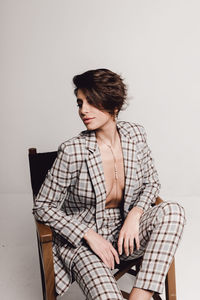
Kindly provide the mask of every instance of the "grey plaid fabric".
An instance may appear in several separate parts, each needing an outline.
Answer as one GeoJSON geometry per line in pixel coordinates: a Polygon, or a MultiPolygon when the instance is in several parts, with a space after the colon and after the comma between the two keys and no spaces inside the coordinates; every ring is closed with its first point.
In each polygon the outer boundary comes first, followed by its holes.
{"type": "MultiPolygon", "coordinates": [[[[102,229],[105,216],[105,205],[106,193],[102,162],[99,148],[96,139],[95,132],[85,130],[75,137],[68,140],[60,145],[57,158],[49,171],[36,199],[33,211],[36,218],[50,226],[53,230],[54,234],[54,242],[53,246],[55,277],[57,293],[61,295],[67,290],[72,281],[71,267],[75,256],[84,242],[83,237],[86,231],[93,226],[98,233],[102,229]],[[65,255],[68,260],[63,261],[61,251],[65,251],[65,255]]],[[[154,203],[159,191],[160,185],[150,150],[147,144],[146,135],[143,126],[133,123],[122,121],[118,121],[117,128],[120,136],[123,153],[125,174],[125,184],[123,214],[124,219],[132,207],[135,206],[141,207],[145,212],[151,209],[151,204],[154,203]]]]}
{"type": "MultiPolygon", "coordinates": [[[[134,286],[140,288],[153,291],[159,293],[163,293],[165,278],[176,250],[181,239],[185,223],[185,213],[183,208],[177,203],[169,203],[165,202],[150,209],[143,214],[140,221],[140,228],[139,233],[141,246],[139,250],[135,250],[128,258],[125,254],[120,255],[120,260],[129,260],[143,256],[141,267],[135,281],[134,286]]],[[[96,299],[124,299],[111,272],[111,271],[91,249],[86,244],[81,246],[74,258],[72,268],[72,273],[73,277],[78,283],[87,299],[93,300],[96,299]]],[[[123,220],[119,208],[106,209],[107,213],[103,223],[104,224],[99,233],[106,239],[110,241],[116,249],[119,233],[123,220]]],[[[67,260],[66,251],[62,251],[62,257],[64,261],[67,260]]]]}
{"type": "Polygon", "coordinates": [[[141,248],[128,257],[122,254],[121,260],[128,260],[143,256],[141,266],[134,285],[135,287],[153,291],[159,293],[163,293],[165,278],[181,239],[184,227],[186,223],[184,208],[177,203],[169,202],[164,202],[151,208],[147,211],[145,211],[140,220],[139,236],[141,248]]]}

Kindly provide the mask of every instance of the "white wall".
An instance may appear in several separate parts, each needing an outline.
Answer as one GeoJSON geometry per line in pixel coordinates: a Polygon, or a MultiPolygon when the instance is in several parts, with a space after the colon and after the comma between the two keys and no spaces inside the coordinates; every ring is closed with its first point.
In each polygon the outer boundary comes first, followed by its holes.
{"type": "Polygon", "coordinates": [[[142,0],[138,1],[94,0],[75,1],[31,0],[1,1],[0,29],[1,33],[1,78],[0,82],[1,118],[1,182],[0,190],[4,193],[17,193],[30,192],[27,149],[32,146],[38,147],[39,151],[54,150],[63,141],[74,135],[84,128],[79,119],[72,86],[72,76],[92,68],[105,67],[122,74],[129,88],[130,106],[121,114],[120,119],[138,122],[145,126],[162,184],[162,193],[169,195],[199,195],[199,172],[200,162],[199,157],[200,145],[198,135],[199,131],[200,65],[200,22],[199,15],[200,5],[199,1],[156,1],[142,0]]]}

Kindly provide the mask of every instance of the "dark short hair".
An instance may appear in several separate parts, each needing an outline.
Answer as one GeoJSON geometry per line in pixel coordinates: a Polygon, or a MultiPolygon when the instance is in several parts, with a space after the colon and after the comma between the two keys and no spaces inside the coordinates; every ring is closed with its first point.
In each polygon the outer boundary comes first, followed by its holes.
{"type": "Polygon", "coordinates": [[[86,96],[88,102],[92,105],[96,107],[101,110],[105,110],[114,116],[114,112],[117,108],[117,115],[119,112],[125,103],[126,103],[127,91],[126,85],[124,83],[122,78],[117,74],[107,69],[97,69],[95,70],[90,70],[78,75],[73,77],[73,82],[75,86],[74,93],[77,96],[78,89],[81,89],[86,96]]]}

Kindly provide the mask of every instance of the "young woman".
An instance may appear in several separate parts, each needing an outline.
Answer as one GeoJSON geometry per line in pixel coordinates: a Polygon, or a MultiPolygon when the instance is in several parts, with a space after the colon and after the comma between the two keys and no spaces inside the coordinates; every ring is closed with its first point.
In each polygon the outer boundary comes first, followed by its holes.
{"type": "Polygon", "coordinates": [[[136,300],[149,300],[155,291],[162,294],[165,278],[181,238],[185,222],[184,210],[179,204],[164,202],[157,206],[153,206],[160,189],[158,177],[146,138],[146,134],[143,126],[131,122],[117,121],[117,117],[126,100],[126,87],[119,75],[107,69],[98,69],[89,71],[74,77],[75,93],[80,116],[86,127],[85,131],[61,144],[58,150],[58,155],[39,192],[33,211],[37,219],[48,225],[53,229],[54,235],[53,251],[56,286],[57,293],[62,296],[74,279],[78,282],[87,299],[124,299],[111,272],[120,261],[143,257],[141,267],[135,281],[129,299],[136,300]]]}

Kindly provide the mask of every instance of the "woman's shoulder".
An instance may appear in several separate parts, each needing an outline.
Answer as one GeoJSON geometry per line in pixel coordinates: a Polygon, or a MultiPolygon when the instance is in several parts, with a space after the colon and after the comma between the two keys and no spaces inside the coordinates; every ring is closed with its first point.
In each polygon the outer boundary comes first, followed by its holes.
{"type": "Polygon", "coordinates": [[[83,149],[84,141],[83,135],[81,133],[77,134],[77,135],[70,138],[66,140],[59,145],[59,150],[64,151],[62,152],[67,152],[69,154],[80,153],[84,152],[81,150],[83,149]]]}
{"type": "Polygon", "coordinates": [[[135,139],[142,140],[143,142],[146,138],[146,131],[143,125],[134,122],[124,121],[118,121],[117,124],[117,126],[123,130],[126,134],[135,139]]]}

